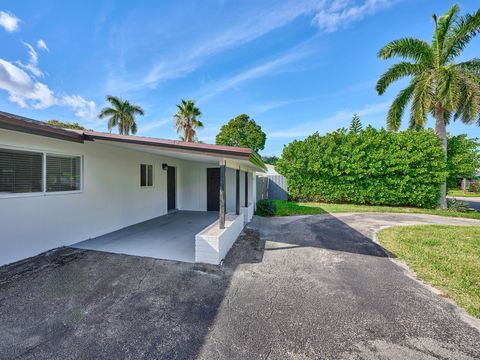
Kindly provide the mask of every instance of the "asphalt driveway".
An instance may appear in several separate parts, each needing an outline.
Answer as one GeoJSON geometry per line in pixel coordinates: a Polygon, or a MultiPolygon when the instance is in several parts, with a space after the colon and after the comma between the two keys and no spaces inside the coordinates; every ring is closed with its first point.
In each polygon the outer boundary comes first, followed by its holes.
{"type": "Polygon", "coordinates": [[[470,198],[466,197],[467,198],[456,198],[458,199],[467,202],[469,205],[469,207],[477,211],[480,211],[480,198],[478,197],[474,198],[470,198]]]}
{"type": "Polygon", "coordinates": [[[2,358],[51,359],[159,359],[267,359],[308,359],[312,358],[345,359],[480,359],[480,334],[477,321],[468,318],[454,305],[408,276],[406,271],[387,258],[381,247],[370,240],[376,230],[385,226],[424,223],[480,224],[472,220],[401,214],[339,214],[267,219],[256,217],[234,247],[222,268],[86,250],[65,248],[0,269],[0,353],[2,358]]]}

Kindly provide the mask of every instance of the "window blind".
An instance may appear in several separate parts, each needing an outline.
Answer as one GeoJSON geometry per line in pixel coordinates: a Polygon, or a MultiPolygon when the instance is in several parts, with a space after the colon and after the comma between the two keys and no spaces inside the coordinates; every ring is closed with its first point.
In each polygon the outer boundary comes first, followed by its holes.
{"type": "Polygon", "coordinates": [[[20,151],[5,149],[0,149],[0,193],[17,193],[42,192],[42,176],[43,154],[39,153],[20,151]]]}
{"type": "Polygon", "coordinates": [[[76,157],[55,155],[51,155],[47,154],[46,159],[46,191],[49,192],[70,191],[81,190],[81,161],[80,157],[76,157]]]}

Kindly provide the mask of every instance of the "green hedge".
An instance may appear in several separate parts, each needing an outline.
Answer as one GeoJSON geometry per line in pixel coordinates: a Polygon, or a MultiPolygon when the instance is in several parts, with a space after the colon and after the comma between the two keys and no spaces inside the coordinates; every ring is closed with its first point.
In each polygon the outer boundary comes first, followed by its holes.
{"type": "Polygon", "coordinates": [[[304,201],[340,202],[362,204],[427,207],[433,208],[437,205],[439,196],[439,186],[447,176],[446,166],[438,138],[430,131],[421,131],[409,130],[396,133],[383,130],[377,130],[370,126],[358,134],[348,132],[344,129],[321,136],[316,133],[302,141],[295,141],[284,147],[283,153],[275,168],[288,179],[289,195],[293,200],[304,201]]]}

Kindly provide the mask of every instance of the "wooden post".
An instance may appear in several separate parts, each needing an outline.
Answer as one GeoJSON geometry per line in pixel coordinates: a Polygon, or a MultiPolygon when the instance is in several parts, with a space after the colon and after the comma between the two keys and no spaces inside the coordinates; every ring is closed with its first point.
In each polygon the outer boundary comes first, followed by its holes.
{"type": "Polygon", "coordinates": [[[238,168],[236,171],[236,215],[239,215],[240,213],[240,171],[238,168]]]}
{"type": "Polygon", "coordinates": [[[245,174],[245,207],[248,207],[248,171],[246,171],[245,174]]]}
{"type": "Polygon", "coordinates": [[[220,174],[219,205],[219,225],[220,229],[224,229],[225,227],[225,174],[225,164],[223,163],[220,167],[220,174]]]}

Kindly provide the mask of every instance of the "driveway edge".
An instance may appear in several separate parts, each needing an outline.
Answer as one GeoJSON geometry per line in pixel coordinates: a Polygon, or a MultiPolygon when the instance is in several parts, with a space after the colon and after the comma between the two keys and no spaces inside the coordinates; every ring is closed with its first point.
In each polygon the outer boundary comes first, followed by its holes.
{"type": "MultiPolygon", "coordinates": [[[[392,253],[385,249],[378,239],[378,233],[383,230],[388,228],[406,226],[425,226],[420,224],[418,225],[405,225],[383,226],[373,231],[372,241],[379,246],[386,255],[390,261],[402,269],[405,275],[418,283],[430,291],[443,299],[454,306],[459,317],[466,323],[474,328],[480,333],[480,320],[474,317],[469,314],[462,308],[452,299],[446,297],[442,291],[423,281],[419,279],[417,275],[405,262],[394,257],[392,253]]],[[[467,225],[448,225],[451,226],[469,226],[467,225]]]]}

